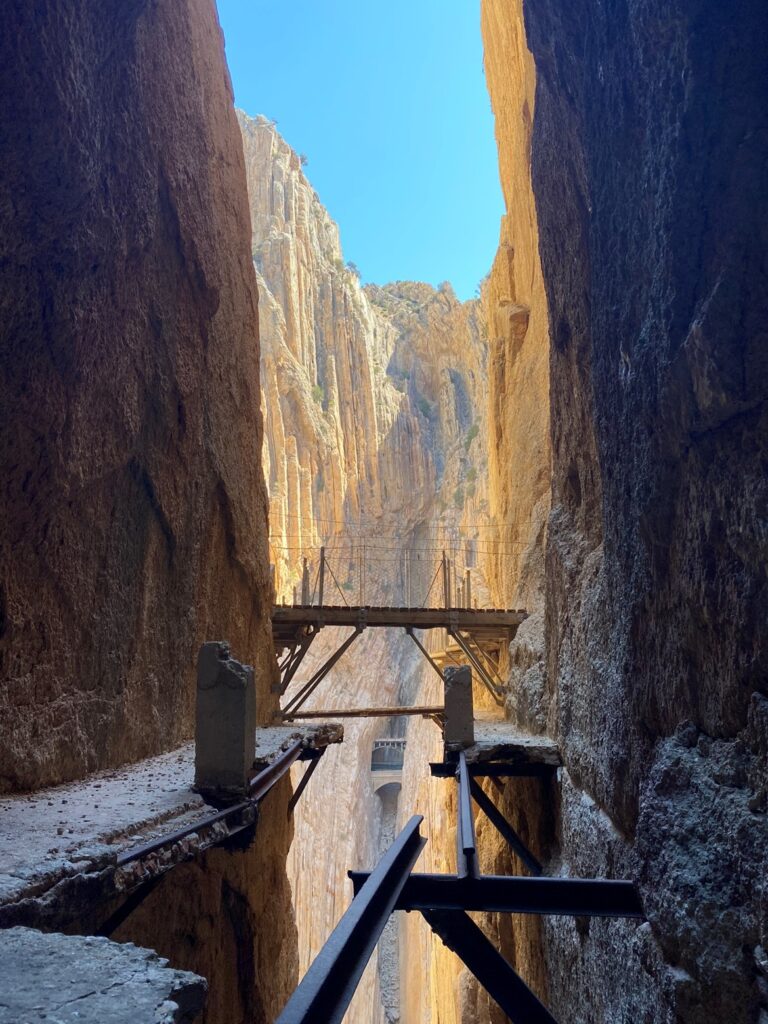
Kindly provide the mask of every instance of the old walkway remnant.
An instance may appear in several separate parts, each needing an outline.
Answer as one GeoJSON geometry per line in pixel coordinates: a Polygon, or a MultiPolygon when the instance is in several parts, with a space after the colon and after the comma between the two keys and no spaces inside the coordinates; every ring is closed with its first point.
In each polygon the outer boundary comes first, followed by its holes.
{"type": "MultiPolygon", "coordinates": [[[[273,641],[280,668],[280,682],[274,689],[282,695],[286,694],[315,638],[324,627],[351,627],[352,631],[287,701],[279,716],[284,720],[302,717],[335,717],[342,712],[300,712],[304,704],[359,636],[368,628],[402,628],[437,674],[444,679],[446,667],[470,666],[498,705],[504,704],[505,688],[501,674],[501,652],[514,638],[527,613],[520,609],[478,608],[473,595],[471,571],[467,569],[461,586],[451,585],[451,561],[442,553],[421,606],[349,605],[324,548],[320,548],[315,588],[311,588],[308,560],[304,558],[301,598],[295,592],[293,605],[278,604],[273,607],[272,622],[273,641]],[[416,635],[415,630],[440,630],[444,635],[443,650],[432,655],[416,635]],[[425,606],[434,591],[434,583],[441,574],[443,578],[443,606],[425,606]],[[325,604],[328,591],[325,583],[326,575],[335,580],[342,604],[325,604]]],[[[377,709],[376,713],[410,713],[406,711],[377,709]]],[[[373,709],[360,709],[359,716],[372,716],[373,709]]],[[[358,570],[360,578],[365,578],[364,567],[358,570]]],[[[344,715],[349,718],[354,712],[346,711],[344,715]]],[[[359,600],[364,598],[362,587],[359,600]]],[[[425,714],[436,709],[425,709],[425,714]]]]}
{"type": "Polygon", "coordinates": [[[338,724],[254,727],[251,670],[230,658],[228,645],[218,642],[203,645],[198,663],[198,742],[121,769],[98,773],[82,781],[40,791],[33,798],[20,794],[0,799],[0,812],[6,825],[0,837],[0,929],[16,925],[68,929],[81,918],[84,892],[97,920],[97,933],[108,937],[127,919],[168,871],[211,848],[229,843],[236,835],[249,840],[257,825],[260,802],[296,762],[309,761],[308,769],[289,805],[289,814],[328,745],[341,742],[344,730],[338,724]],[[237,766],[235,786],[231,769],[237,766]]]}

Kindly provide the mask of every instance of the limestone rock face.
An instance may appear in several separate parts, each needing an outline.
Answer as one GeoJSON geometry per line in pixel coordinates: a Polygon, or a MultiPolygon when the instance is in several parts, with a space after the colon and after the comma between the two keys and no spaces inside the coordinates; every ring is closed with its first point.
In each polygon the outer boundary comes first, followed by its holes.
{"type": "Polygon", "coordinates": [[[535,68],[526,41],[521,0],[511,3],[483,0],[481,11],[485,73],[492,104],[506,212],[502,220],[499,248],[483,291],[488,327],[488,489],[496,550],[487,557],[486,571],[496,604],[527,609],[530,617],[512,644],[506,672],[510,685],[507,713],[518,725],[539,733],[546,728],[551,702],[544,674],[544,597],[546,529],[551,495],[551,456],[549,399],[549,326],[530,169],[531,132],[535,98],[535,68]]]}
{"type": "MultiPolygon", "coordinates": [[[[266,473],[270,496],[270,545],[279,596],[291,601],[304,556],[315,560],[321,543],[338,574],[365,546],[368,571],[362,592],[358,574],[350,591],[340,592],[329,578],[327,603],[360,603],[401,604],[407,599],[401,554],[408,548],[413,554],[412,598],[421,605],[441,552],[460,533],[482,550],[488,518],[485,384],[487,371],[484,315],[480,302],[460,303],[450,287],[406,282],[362,287],[343,259],[337,228],[310,185],[295,154],[266,118],[240,115],[250,195],[254,261],[259,274],[266,473]]],[[[295,811],[296,836],[290,864],[299,936],[300,973],[305,970],[352,898],[347,869],[371,867],[390,834],[394,816],[390,794],[376,795],[369,767],[373,740],[405,729],[405,723],[366,719],[345,721],[345,742],[325,755],[295,811]]],[[[413,702],[421,686],[426,664],[403,634],[368,633],[355,642],[307,704],[307,708],[360,707],[413,702]]],[[[397,1021],[398,1001],[390,956],[379,971],[375,957],[359,988],[348,1015],[351,1022],[397,1021]]],[[[326,629],[312,645],[301,678],[320,666],[344,636],[326,629]]],[[[413,771],[425,778],[428,762],[420,731],[409,731],[414,746],[413,771]]],[[[431,741],[440,734],[434,724],[424,724],[431,741]]],[[[403,812],[408,816],[418,808],[409,803],[403,812]]]]}
{"type": "Polygon", "coordinates": [[[512,607],[525,607],[531,614],[543,609],[545,537],[550,498],[549,347],[548,310],[538,250],[539,241],[530,170],[531,131],[535,99],[535,69],[526,42],[521,1],[484,0],[481,7],[485,73],[492,104],[506,212],[502,220],[499,248],[483,292],[488,327],[489,465],[490,511],[498,530],[500,550],[487,569],[493,590],[512,607]]]}
{"type": "Polygon", "coordinates": [[[264,485],[261,477],[257,308],[242,153],[213,2],[154,4],[136,0],[109,8],[62,0],[42,7],[14,1],[5,11],[0,57],[2,168],[0,175],[0,346],[0,406],[3,410],[0,620],[0,789],[40,786],[166,749],[192,733],[195,651],[205,639],[226,637],[238,659],[252,663],[265,694],[271,669],[264,485]]]}
{"type": "MultiPolygon", "coordinates": [[[[455,522],[483,503],[477,488],[463,487],[459,502],[452,499],[472,461],[472,427],[486,404],[480,399],[486,372],[482,317],[478,302],[459,303],[448,284],[437,289],[410,281],[362,288],[353,269],[344,263],[337,229],[303,172],[299,158],[265,117],[251,118],[240,112],[253,227],[253,256],[259,280],[265,434],[264,461],[270,500],[270,536],[279,594],[289,597],[299,555],[314,552],[321,543],[355,534],[389,538],[403,548],[414,529],[445,514],[445,522],[455,522]]],[[[477,445],[480,463],[485,457],[481,443],[477,445]]]]}
{"type": "Polygon", "coordinates": [[[572,866],[600,864],[600,813],[611,825],[612,864],[627,867],[642,883],[651,927],[637,931],[630,958],[618,956],[620,931],[604,925],[579,936],[554,922],[549,928],[551,985],[556,1010],[573,1019],[754,1022],[768,1012],[764,955],[766,851],[768,844],[764,791],[768,597],[766,530],[768,429],[766,218],[757,206],[768,188],[766,137],[760,126],[768,97],[764,64],[768,27],[765,5],[749,0],[727,9],[694,0],[667,8],[635,1],[618,8],[544,0],[526,6],[528,40],[539,69],[532,151],[541,254],[552,325],[553,504],[547,555],[548,674],[557,694],[557,727],[574,796],[564,801],[563,854],[572,866]],[[598,994],[593,980],[610,969],[617,983],[598,994]]]}

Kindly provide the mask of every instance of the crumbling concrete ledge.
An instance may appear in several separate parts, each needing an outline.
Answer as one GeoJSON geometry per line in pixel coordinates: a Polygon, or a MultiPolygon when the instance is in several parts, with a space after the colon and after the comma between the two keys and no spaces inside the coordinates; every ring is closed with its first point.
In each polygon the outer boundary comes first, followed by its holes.
{"type": "MultiPolygon", "coordinates": [[[[15,794],[0,798],[0,927],[25,926],[53,931],[98,930],[111,901],[120,899],[138,885],[228,838],[229,832],[224,823],[204,825],[214,809],[191,789],[194,772],[194,744],[188,744],[174,751],[122,768],[92,775],[88,779],[29,794],[15,794]],[[128,850],[190,828],[187,836],[120,868],[117,858],[128,850]]],[[[256,730],[254,769],[256,775],[299,739],[306,750],[321,752],[326,745],[343,741],[343,728],[337,724],[305,726],[275,726],[256,730]]]]}
{"type": "Polygon", "coordinates": [[[152,951],[128,943],[120,944],[101,938],[44,933],[30,928],[15,927],[0,932],[0,1024],[141,1024],[172,1024],[195,1021],[203,1007],[207,986],[205,979],[192,973],[169,968],[165,960],[152,951]]]}

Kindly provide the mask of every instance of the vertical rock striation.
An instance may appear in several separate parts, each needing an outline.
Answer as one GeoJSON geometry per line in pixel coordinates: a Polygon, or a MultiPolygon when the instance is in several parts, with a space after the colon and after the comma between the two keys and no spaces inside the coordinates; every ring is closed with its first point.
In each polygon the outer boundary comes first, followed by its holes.
{"type": "Polygon", "coordinates": [[[551,460],[549,394],[549,326],[530,167],[531,137],[536,85],[533,59],[526,42],[521,1],[483,0],[481,7],[485,75],[492,103],[506,213],[502,220],[499,248],[484,290],[489,336],[488,379],[490,435],[488,439],[490,508],[500,541],[498,552],[489,562],[488,573],[495,599],[504,606],[525,607],[530,615],[512,646],[509,677],[512,685],[508,713],[518,724],[538,732],[545,728],[550,703],[544,683],[544,555],[551,488],[551,460]]]}
{"type": "Polygon", "coordinates": [[[720,8],[695,0],[666,7],[643,2],[606,6],[545,0],[526,5],[528,39],[539,71],[532,153],[542,261],[552,324],[551,361],[553,492],[547,559],[548,672],[557,697],[557,729],[566,759],[560,848],[570,870],[624,871],[640,878],[650,924],[639,929],[602,924],[585,931],[561,924],[547,925],[548,971],[556,1011],[572,1020],[732,1021],[747,1024],[768,1015],[765,916],[768,833],[765,790],[768,587],[765,521],[768,498],[767,230],[764,209],[768,150],[761,122],[768,98],[764,61],[768,34],[766,6],[751,0],[720,8]]]}
{"type": "MultiPolygon", "coordinates": [[[[483,312],[479,302],[460,303],[447,283],[437,289],[411,281],[363,288],[343,259],[337,229],[302,171],[301,161],[266,118],[239,114],[244,144],[253,230],[253,255],[259,281],[266,468],[271,514],[271,549],[279,595],[290,600],[304,557],[315,558],[321,543],[338,574],[367,545],[364,603],[401,604],[406,596],[402,554],[408,547],[413,553],[413,599],[421,605],[443,545],[461,533],[481,547],[488,519],[485,380],[486,350],[483,312]]],[[[304,971],[347,906],[352,891],[345,872],[351,867],[370,867],[377,855],[381,829],[391,827],[395,809],[375,795],[370,775],[372,741],[405,725],[370,720],[346,721],[343,747],[329,750],[297,808],[291,871],[300,940],[300,968],[304,971]]],[[[425,669],[406,637],[379,633],[358,640],[311,699],[315,708],[407,703],[415,699],[425,669]]],[[[397,980],[390,955],[380,970],[369,968],[349,1012],[349,1020],[395,1022],[398,1018],[397,980]]],[[[305,675],[320,665],[341,639],[325,629],[311,647],[305,675]]],[[[354,575],[354,589],[341,595],[329,578],[330,603],[357,602],[361,580],[354,575]]],[[[417,729],[412,770],[423,777],[428,767],[417,729]]]]}
{"type": "Polygon", "coordinates": [[[38,6],[15,0],[5,9],[0,55],[2,173],[0,177],[0,318],[2,322],[0,370],[2,515],[0,519],[0,656],[0,788],[35,787],[157,752],[191,735],[194,659],[199,643],[226,637],[238,657],[254,663],[265,701],[272,668],[264,488],[261,474],[257,310],[242,152],[214,6],[210,0],[159,5],[137,0],[104,8],[69,0],[38,6]]]}

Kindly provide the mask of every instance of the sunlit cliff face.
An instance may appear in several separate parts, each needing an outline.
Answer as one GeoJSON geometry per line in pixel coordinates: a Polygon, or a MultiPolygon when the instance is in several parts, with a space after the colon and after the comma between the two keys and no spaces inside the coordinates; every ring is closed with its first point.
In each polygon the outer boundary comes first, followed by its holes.
{"type": "MultiPolygon", "coordinates": [[[[411,598],[421,605],[443,546],[468,535],[483,552],[487,551],[486,331],[480,302],[459,303],[451,289],[407,282],[361,288],[354,273],[344,265],[337,229],[303,173],[299,160],[266,119],[241,116],[253,228],[253,253],[259,281],[265,433],[264,458],[271,508],[271,548],[279,597],[289,600],[299,580],[303,556],[311,560],[313,588],[319,547],[323,544],[331,571],[326,578],[330,603],[402,604],[405,598],[403,551],[411,551],[411,598]],[[364,547],[366,568],[363,585],[356,561],[364,547]]],[[[351,898],[345,871],[374,863],[385,833],[393,826],[395,809],[374,794],[369,771],[373,739],[405,728],[404,721],[363,719],[346,723],[344,747],[328,752],[297,809],[291,868],[303,969],[321,946],[351,898]]],[[[353,645],[306,707],[379,706],[414,702],[426,664],[404,634],[366,634],[353,645]]],[[[350,1020],[392,1020],[398,1004],[397,966],[391,948],[380,970],[372,963],[350,1009],[350,1020]]],[[[314,643],[307,658],[303,679],[337,647],[341,637],[326,629],[314,643]]],[[[423,757],[412,770],[427,771],[423,757]]]]}

